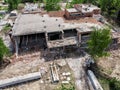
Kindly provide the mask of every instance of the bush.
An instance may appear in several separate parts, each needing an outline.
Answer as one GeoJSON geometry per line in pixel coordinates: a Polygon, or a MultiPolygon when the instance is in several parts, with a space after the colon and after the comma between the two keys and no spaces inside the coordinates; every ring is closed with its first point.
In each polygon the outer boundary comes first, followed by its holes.
{"type": "Polygon", "coordinates": [[[3,30],[8,31],[11,29],[11,26],[8,24],[4,26],[3,29],[3,30]]]}
{"type": "Polygon", "coordinates": [[[45,3],[45,9],[48,11],[53,11],[60,10],[60,7],[59,2],[62,0],[46,0],[45,3]]]}
{"type": "Polygon", "coordinates": [[[21,0],[8,0],[8,6],[9,4],[8,9],[8,10],[12,11],[11,10],[17,9],[19,3],[21,3],[21,0]]]}
{"type": "Polygon", "coordinates": [[[119,81],[115,78],[114,78],[109,81],[110,89],[113,90],[120,90],[120,81],[119,81]]]}
{"type": "Polygon", "coordinates": [[[0,63],[3,59],[3,57],[9,54],[9,50],[5,45],[1,37],[0,40],[0,63]]]}

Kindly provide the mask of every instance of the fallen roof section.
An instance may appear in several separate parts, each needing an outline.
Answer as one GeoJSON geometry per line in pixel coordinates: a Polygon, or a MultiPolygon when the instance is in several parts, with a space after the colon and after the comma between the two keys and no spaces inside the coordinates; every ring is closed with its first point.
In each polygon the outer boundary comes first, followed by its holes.
{"type": "MultiPolygon", "coordinates": [[[[12,35],[15,36],[19,36],[32,34],[49,32],[59,32],[63,30],[71,29],[84,28],[86,28],[85,27],[89,29],[89,26],[87,25],[92,25],[94,27],[95,25],[95,28],[97,24],[98,26],[101,25],[98,21],[92,18],[85,18],[84,20],[80,20],[79,22],[79,20],[75,21],[76,20],[70,21],[68,21],[68,22],[62,19],[64,18],[60,17],[51,17],[47,14],[42,15],[36,14],[22,14],[22,15],[20,14],[16,20],[14,25],[12,29],[12,35]],[[89,21],[91,22],[88,22],[89,21]]],[[[83,30],[85,31],[87,29],[83,30]]],[[[82,30],[81,31],[82,33],[82,30]]]]}
{"type": "Polygon", "coordinates": [[[78,42],[77,37],[68,37],[70,38],[65,38],[62,40],[48,41],[47,44],[48,48],[52,48],[55,47],[53,48],[58,47],[67,46],[72,45],[76,45],[78,42]]]}
{"type": "Polygon", "coordinates": [[[78,29],[77,27],[77,31],[80,33],[83,33],[90,32],[94,30],[94,28],[98,28],[99,29],[105,26],[96,24],[86,23],[81,23],[79,27],[78,29]]]}

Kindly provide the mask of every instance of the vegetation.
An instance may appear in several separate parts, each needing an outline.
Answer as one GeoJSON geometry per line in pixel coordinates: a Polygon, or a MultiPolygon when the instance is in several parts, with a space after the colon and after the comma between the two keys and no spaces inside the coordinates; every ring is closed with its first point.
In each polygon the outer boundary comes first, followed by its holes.
{"type": "Polygon", "coordinates": [[[96,2],[96,5],[100,6],[100,7],[103,12],[103,14],[107,16],[108,17],[110,17],[115,18],[117,15],[118,10],[119,12],[120,5],[120,1],[118,0],[98,0],[98,2],[96,2]]]}
{"type": "Polygon", "coordinates": [[[74,85],[70,83],[70,85],[69,86],[65,85],[62,84],[60,88],[57,90],[75,90],[75,89],[74,85]]]}
{"type": "Polygon", "coordinates": [[[12,11],[11,10],[17,9],[18,5],[21,1],[22,0],[8,0],[7,3],[9,4],[8,9],[8,10],[12,11]]]}
{"type": "Polygon", "coordinates": [[[120,90],[120,80],[119,80],[110,76],[112,75],[108,73],[104,73],[103,69],[97,64],[97,61],[96,63],[91,65],[91,69],[97,77],[98,80],[103,88],[103,90],[120,90]]]}
{"type": "Polygon", "coordinates": [[[90,52],[90,54],[94,57],[98,56],[99,57],[108,55],[107,54],[106,50],[105,52],[106,49],[109,45],[111,43],[110,30],[109,28],[105,28],[103,29],[99,29],[101,30],[96,29],[91,33],[90,40],[88,42],[88,48],[90,52]]]}
{"type": "Polygon", "coordinates": [[[21,4],[18,4],[18,10],[20,10],[24,9],[24,5],[25,6],[23,3],[19,3],[21,4]]]}
{"type": "Polygon", "coordinates": [[[38,3],[43,2],[45,3],[45,9],[48,11],[60,10],[60,7],[59,2],[62,0],[7,0],[9,1],[5,1],[9,4],[9,8],[7,9],[12,10],[17,9],[17,8],[19,4],[19,3],[24,2],[22,3],[27,2],[35,2],[33,3],[38,2],[40,2],[38,3]]]}
{"type": "Polygon", "coordinates": [[[45,3],[45,9],[48,11],[53,11],[60,10],[60,7],[59,2],[62,0],[46,0],[44,1],[45,3]]]}
{"type": "Polygon", "coordinates": [[[13,28],[8,24],[6,24],[1,31],[1,34],[8,34],[8,32],[13,28]]]}
{"type": "Polygon", "coordinates": [[[120,81],[119,81],[115,78],[114,78],[109,81],[110,89],[113,90],[120,90],[120,81]]]}
{"type": "Polygon", "coordinates": [[[73,0],[69,3],[68,1],[66,7],[67,8],[72,8],[74,4],[79,4],[84,2],[84,0],[73,0]]]}
{"type": "Polygon", "coordinates": [[[99,77],[98,80],[100,83],[103,89],[104,90],[110,90],[109,82],[110,81],[105,78],[101,77],[99,77]]]}
{"type": "MultiPolygon", "coordinates": [[[[75,4],[84,3],[91,3],[100,7],[102,11],[103,14],[108,17],[116,18],[117,16],[117,14],[120,10],[119,11],[120,5],[120,1],[118,0],[72,0],[72,2],[68,3],[67,1],[67,7],[66,5],[67,8],[71,7],[75,4]]],[[[62,0],[5,0],[5,2],[8,2],[9,6],[9,10],[17,9],[18,4],[21,2],[37,2],[37,1],[41,2],[45,2],[46,7],[45,8],[47,11],[58,10],[60,9],[60,7],[58,3],[62,0]]]]}
{"type": "Polygon", "coordinates": [[[104,78],[106,77],[99,77],[98,79],[102,86],[104,90],[120,90],[120,81],[115,78],[109,79],[104,78]]]}
{"type": "Polygon", "coordinates": [[[100,69],[97,65],[97,68],[95,64],[95,67],[93,64],[92,68],[92,72],[93,70],[95,74],[96,74],[97,78],[101,85],[103,89],[104,90],[120,90],[120,81],[118,79],[110,77],[109,75],[104,75],[104,73],[100,73],[103,71],[99,70],[100,69]]]}
{"type": "Polygon", "coordinates": [[[2,14],[0,14],[0,19],[4,18],[4,15],[2,14]]]}
{"type": "Polygon", "coordinates": [[[4,0],[5,3],[9,2],[7,1],[9,0],[4,0]]]}
{"type": "Polygon", "coordinates": [[[1,37],[0,39],[0,63],[2,61],[4,56],[8,54],[9,52],[8,48],[6,47],[1,37]]]}
{"type": "Polygon", "coordinates": [[[67,4],[67,7],[72,7],[74,4],[83,3],[91,3],[95,5],[96,5],[101,8],[102,12],[103,15],[110,18],[114,19],[117,18],[118,15],[117,14],[120,10],[120,1],[118,0],[71,0],[73,1],[69,4],[67,4]],[[69,5],[70,6],[68,6],[68,5],[69,5]]]}
{"type": "Polygon", "coordinates": [[[5,25],[3,28],[4,31],[7,31],[11,29],[11,26],[9,25],[5,25]]]}
{"type": "Polygon", "coordinates": [[[72,4],[77,4],[84,3],[85,0],[72,0],[71,4],[74,5],[72,4]]]}
{"type": "Polygon", "coordinates": [[[4,7],[0,6],[0,10],[8,10],[8,7],[4,7]]]}
{"type": "Polygon", "coordinates": [[[33,3],[40,1],[38,2],[43,2],[43,0],[22,0],[22,2],[35,2],[33,3]]]}

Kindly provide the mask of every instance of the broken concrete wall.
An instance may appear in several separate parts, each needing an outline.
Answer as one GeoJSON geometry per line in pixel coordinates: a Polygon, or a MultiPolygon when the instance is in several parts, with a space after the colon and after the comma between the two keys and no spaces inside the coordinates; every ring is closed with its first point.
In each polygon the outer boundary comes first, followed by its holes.
{"type": "Polygon", "coordinates": [[[66,30],[62,31],[64,32],[64,38],[68,37],[72,37],[77,36],[77,32],[76,29],[69,29],[71,30],[66,30]]]}
{"type": "Polygon", "coordinates": [[[51,32],[47,34],[48,36],[48,41],[57,40],[63,39],[62,36],[62,32],[51,32]]]}
{"type": "Polygon", "coordinates": [[[27,82],[33,80],[40,79],[41,77],[41,76],[40,72],[35,72],[37,73],[32,73],[22,76],[15,77],[3,80],[0,80],[0,88],[8,87],[9,86],[21,83],[27,82]]]}

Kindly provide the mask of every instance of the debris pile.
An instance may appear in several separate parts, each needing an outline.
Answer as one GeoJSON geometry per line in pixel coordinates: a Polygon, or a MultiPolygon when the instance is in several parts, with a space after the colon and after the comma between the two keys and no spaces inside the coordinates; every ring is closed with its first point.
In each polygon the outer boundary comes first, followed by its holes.
{"type": "Polygon", "coordinates": [[[38,4],[32,4],[26,3],[26,6],[24,7],[25,11],[33,11],[37,9],[38,8],[38,4]]]}
{"type": "Polygon", "coordinates": [[[66,84],[71,83],[69,81],[71,80],[70,75],[72,74],[69,72],[65,72],[67,73],[63,72],[61,76],[62,84],[66,84]]]}

